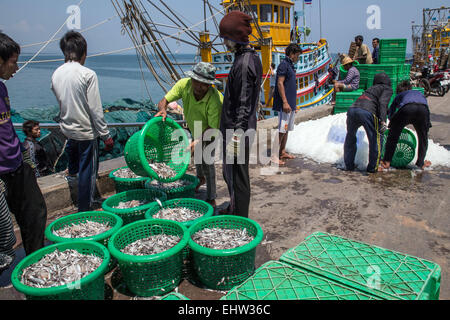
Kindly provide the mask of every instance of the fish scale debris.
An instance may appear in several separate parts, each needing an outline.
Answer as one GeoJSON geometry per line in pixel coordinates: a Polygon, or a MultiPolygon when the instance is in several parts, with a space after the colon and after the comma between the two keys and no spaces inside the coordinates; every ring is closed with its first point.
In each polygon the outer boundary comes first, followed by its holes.
{"type": "Polygon", "coordinates": [[[153,217],[153,218],[158,219],[163,219],[172,220],[180,222],[185,222],[189,221],[194,220],[203,216],[203,213],[201,212],[184,207],[177,207],[173,208],[165,208],[158,211],[153,217]]]}
{"type": "Polygon", "coordinates": [[[24,269],[21,278],[21,282],[28,286],[38,288],[47,288],[65,285],[80,280],[96,270],[102,263],[103,259],[94,255],[88,255],[82,254],[72,248],[64,251],[57,250],[44,256],[41,260],[31,265],[24,269]]]}
{"type": "Polygon", "coordinates": [[[249,235],[246,228],[242,229],[235,229],[213,228],[205,228],[197,232],[192,236],[192,240],[201,246],[212,249],[221,250],[231,249],[235,248],[240,247],[251,242],[255,238],[251,235],[249,235]]]}
{"type": "Polygon", "coordinates": [[[79,238],[90,237],[98,235],[107,231],[111,229],[111,227],[108,222],[104,223],[93,221],[88,220],[78,224],[73,223],[62,228],[57,230],[53,230],[53,233],[57,236],[64,238],[79,238]]]}
{"type": "Polygon", "coordinates": [[[164,163],[149,163],[149,166],[155,171],[159,178],[163,179],[167,179],[175,177],[177,174],[177,172],[171,168],[171,167],[164,163]]]}
{"type": "Polygon", "coordinates": [[[177,235],[158,234],[142,239],[140,239],[129,244],[120,251],[125,254],[138,256],[149,255],[157,254],[168,250],[176,245],[181,239],[177,235]]]}

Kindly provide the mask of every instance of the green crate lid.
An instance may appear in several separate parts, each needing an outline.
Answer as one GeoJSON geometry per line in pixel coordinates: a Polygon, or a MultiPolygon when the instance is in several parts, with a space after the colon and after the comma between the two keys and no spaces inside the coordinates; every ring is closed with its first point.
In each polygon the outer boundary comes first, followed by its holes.
{"type": "Polygon", "coordinates": [[[384,299],[401,299],[408,300],[439,299],[441,269],[436,263],[426,260],[365,243],[322,232],[318,232],[311,235],[296,247],[290,249],[281,256],[279,260],[315,273],[354,288],[377,296],[384,299]]]}
{"type": "Polygon", "coordinates": [[[380,39],[380,50],[388,48],[406,48],[407,44],[407,39],[405,38],[395,38],[391,39],[380,39]]]}
{"type": "Polygon", "coordinates": [[[346,286],[334,281],[279,261],[269,261],[256,270],[254,275],[238,286],[234,288],[225,296],[220,300],[379,300],[380,298],[346,286]]]}
{"type": "Polygon", "coordinates": [[[179,293],[173,292],[170,293],[160,298],[160,300],[191,300],[189,299],[183,295],[179,293]]]}

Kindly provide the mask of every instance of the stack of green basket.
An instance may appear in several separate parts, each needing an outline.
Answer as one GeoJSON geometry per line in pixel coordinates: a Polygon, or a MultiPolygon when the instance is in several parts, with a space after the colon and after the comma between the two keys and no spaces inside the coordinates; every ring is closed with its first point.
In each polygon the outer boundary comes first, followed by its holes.
{"type": "Polygon", "coordinates": [[[189,238],[189,233],[186,227],[179,223],[174,221],[164,220],[142,220],[129,224],[122,228],[111,237],[108,246],[111,253],[117,260],[125,283],[128,289],[133,293],[139,296],[148,296],[165,295],[178,286],[182,279],[183,261],[183,250],[187,245],[189,238]],[[121,250],[130,244],[138,240],[147,238],[158,234],[175,235],[181,239],[175,246],[163,252],[151,255],[137,256],[125,254],[121,250]]]}
{"type": "Polygon", "coordinates": [[[114,181],[116,193],[120,193],[125,191],[137,189],[143,189],[145,188],[145,184],[149,179],[148,177],[126,178],[115,177],[115,172],[122,169],[126,169],[129,167],[125,166],[117,169],[110,172],[109,177],[111,179],[114,181]]]}
{"type": "Polygon", "coordinates": [[[255,258],[256,248],[262,240],[263,236],[263,231],[257,222],[243,217],[227,215],[228,216],[220,216],[203,219],[191,226],[189,230],[191,236],[189,240],[189,246],[191,250],[193,267],[193,271],[196,277],[195,281],[199,281],[208,288],[216,290],[228,290],[235,286],[240,284],[252,275],[255,269],[255,258]],[[226,250],[219,250],[203,247],[191,239],[196,232],[206,228],[212,228],[235,229],[246,230],[248,234],[254,237],[251,242],[240,247],[226,250]]]}
{"type": "Polygon", "coordinates": [[[11,276],[12,283],[16,290],[24,294],[28,300],[104,300],[105,296],[105,280],[104,276],[108,267],[110,260],[110,254],[105,246],[93,241],[74,241],[72,242],[65,242],[59,243],[45,247],[31,254],[23,259],[15,268],[11,276]],[[22,283],[21,279],[24,269],[40,261],[46,255],[57,250],[61,251],[70,250],[75,250],[84,255],[94,255],[103,259],[101,265],[93,272],[77,281],[65,285],[47,288],[37,288],[28,286],[22,283]]]}
{"type": "Polygon", "coordinates": [[[406,54],[407,39],[381,39],[379,47],[379,64],[405,64],[406,54]]]}
{"type": "Polygon", "coordinates": [[[139,190],[131,190],[119,193],[110,197],[103,202],[102,205],[103,210],[117,215],[122,218],[124,225],[128,224],[135,221],[145,219],[145,213],[153,204],[158,198],[160,201],[164,201],[168,198],[165,193],[159,190],[137,189],[139,190]],[[148,203],[137,207],[124,209],[115,208],[121,202],[127,202],[133,200],[148,201],[148,203]]]}
{"type": "Polygon", "coordinates": [[[196,176],[185,174],[182,178],[177,181],[183,181],[187,183],[186,185],[176,188],[161,188],[152,184],[153,179],[148,179],[145,183],[145,188],[152,190],[159,190],[165,192],[168,200],[172,199],[181,198],[191,198],[195,197],[195,190],[199,182],[199,180],[196,176]]]}
{"type": "Polygon", "coordinates": [[[334,109],[334,114],[342,113],[347,112],[350,106],[363,94],[364,90],[360,89],[358,89],[358,90],[350,92],[337,92],[336,95],[336,103],[334,109]]]}

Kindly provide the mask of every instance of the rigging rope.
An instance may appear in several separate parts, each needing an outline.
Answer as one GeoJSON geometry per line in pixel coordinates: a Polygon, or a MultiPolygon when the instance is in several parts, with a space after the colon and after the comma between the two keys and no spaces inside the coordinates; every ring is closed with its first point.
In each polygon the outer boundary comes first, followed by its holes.
{"type": "MultiPolygon", "coordinates": [[[[22,66],[16,73],[16,74],[20,72],[22,70],[38,56],[47,46],[56,36],[62,29],[64,27],[71,17],[72,16],[69,16],[56,32],[53,35],[38,51],[35,55],[22,66]]],[[[81,0],[78,5],[79,7],[85,1],[83,0],[81,0]]]]}
{"type": "MultiPolygon", "coordinates": [[[[139,48],[145,47],[158,41],[152,41],[141,45],[120,49],[110,51],[96,54],[88,55],[87,58],[90,58],[120,53],[127,51],[133,50],[139,48]]],[[[205,19],[192,26],[187,29],[183,29],[183,30],[165,37],[158,40],[159,41],[168,39],[172,39],[179,35],[187,32],[201,24],[212,19],[214,17],[221,13],[224,13],[228,7],[226,7],[207,19],[205,19]]],[[[20,64],[27,63],[25,64],[34,63],[46,63],[57,62],[66,61],[63,59],[54,59],[44,60],[32,61],[33,59],[28,60],[30,61],[24,62],[17,62],[20,64]]],[[[81,3],[85,0],[81,0],[80,4],[81,3]]]]}
{"type": "MultiPolygon", "coordinates": [[[[79,33],[84,33],[102,25],[108,22],[117,17],[118,17],[117,13],[116,15],[102,21],[85,29],[79,31],[79,33]]],[[[45,41],[42,42],[34,43],[20,46],[22,49],[39,45],[44,44],[47,42],[45,41]]],[[[50,43],[59,41],[61,39],[55,39],[50,42],[50,43]]]]}

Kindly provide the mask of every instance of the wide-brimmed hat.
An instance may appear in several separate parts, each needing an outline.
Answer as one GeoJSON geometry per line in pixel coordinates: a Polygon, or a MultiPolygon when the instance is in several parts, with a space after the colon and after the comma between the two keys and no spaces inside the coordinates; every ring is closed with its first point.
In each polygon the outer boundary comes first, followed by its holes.
{"type": "Polygon", "coordinates": [[[348,56],[344,56],[342,60],[341,65],[345,65],[351,63],[352,63],[355,61],[348,56]]]}
{"type": "Polygon", "coordinates": [[[192,71],[188,71],[184,73],[191,78],[200,82],[213,85],[217,85],[221,83],[220,81],[216,80],[215,75],[216,69],[211,63],[201,62],[196,65],[195,66],[192,71]]]}

